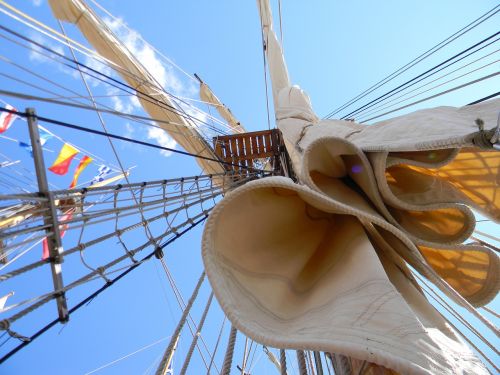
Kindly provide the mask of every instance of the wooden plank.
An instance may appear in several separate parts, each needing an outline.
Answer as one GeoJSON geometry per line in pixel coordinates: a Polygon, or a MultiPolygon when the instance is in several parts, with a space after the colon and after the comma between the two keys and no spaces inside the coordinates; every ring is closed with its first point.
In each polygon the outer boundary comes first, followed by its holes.
{"type": "Polygon", "coordinates": [[[257,144],[257,140],[255,136],[251,136],[250,139],[251,139],[252,147],[252,154],[257,154],[258,152],[257,144]]]}
{"type": "Polygon", "coordinates": [[[273,148],[272,147],[273,143],[272,141],[271,132],[269,132],[269,133],[265,135],[266,143],[266,152],[272,152],[273,148]]]}
{"type": "Polygon", "coordinates": [[[263,139],[262,134],[256,136],[257,142],[257,154],[260,154],[264,152],[263,141],[263,139]]]}
{"type": "Polygon", "coordinates": [[[244,156],[245,154],[244,149],[244,145],[243,140],[241,136],[239,136],[235,138],[236,140],[237,149],[237,153],[238,157],[244,156]]]}
{"type": "Polygon", "coordinates": [[[229,138],[228,140],[227,138],[223,140],[223,145],[224,157],[227,162],[228,157],[230,160],[230,149],[229,138]]]}
{"type": "Polygon", "coordinates": [[[251,146],[250,137],[246,136],[248,137],[244,137],[245,155],[246,156],[251,155],[252,151],[251,146]]]}
{"type": "Polygon", "coordinates": [[[234,170],[238,172],[239,171],[239,167],[236,165],[238,164],[237,161],[238,151],[237,147],[236,140],[233,136],[230,140],[231,149],[230,150],[231,162],[235,165],[231,166],[234,170]]]}

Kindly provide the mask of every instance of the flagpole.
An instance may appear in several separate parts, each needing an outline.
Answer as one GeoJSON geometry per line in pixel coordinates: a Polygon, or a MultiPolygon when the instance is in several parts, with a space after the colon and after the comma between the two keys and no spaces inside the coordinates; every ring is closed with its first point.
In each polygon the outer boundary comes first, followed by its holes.
{"type": "MultiPolygon", "coordinates": [[[[44,224],[47,225],[47,242],[49,251],[52,276],[54,288],[56,290],[63,290],[64,286],[62,275],[62,269],[61,264],[63,260],[61,255],[62,247],[59,227],[57,217],[56,206],[52,194],[49,189],[39,132],[35,110],[27,107],[26,112],[28,115],[27,119],[32,148],[34,162],[38,185],[40,195],[48,199],[46,204],[49,209],[49,215],[44,215],[44,224]]],[[[67,304],[64,292],[61,292],[56,298],[58,313],[60,322],[66,323],[69,319],[67,304]]]]}

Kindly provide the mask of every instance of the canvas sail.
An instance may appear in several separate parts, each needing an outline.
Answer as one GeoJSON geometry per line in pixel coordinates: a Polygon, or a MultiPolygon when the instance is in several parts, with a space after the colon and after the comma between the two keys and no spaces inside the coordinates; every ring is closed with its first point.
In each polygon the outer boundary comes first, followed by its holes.
{"type": "Polygon", "coordinates": [[[500,153],[495,149],[493,140],[500,100],[494,100],[462,108],[443,107],[415,112],[367,127],[348,121],[318,120],[306,93],[291,84],[280,47],[272,28],[272,19],[268,1],[258,0],[272,84],[277,123],[282,134],[300,183],[281,177],[272,177],[248,183],[228,194],[212,212],[204,231],[202,252],[208,278],[223,309],[233,324],[251,338],[270,346],[337,353],[373,363],[403,374],[486,374],[487,370],[423,295],[408,266],[427,278],[451,298],[474,313],[473,306],[482,306],[495,298],[499,288],[499,258],[489,249],[479,245],[462,245],[474,230],[475,220],[471,209],[478,210],[498,222],[500,153]]]}
{"type": "MultiPolygon", "coordinates": [[[[75,24],[90,43],[102,57],[113,63],[112,67],[117,71],[128,84],[141,93],[138,98],[145,111],[154,119],[163,120],[157,124],[163,129],[182,147],[187,151],[208,158],[217,159],[210,146],[199,134],[193,121],[182,115],[183,110],[175,105],[147,69],[123,45],[111,32],[86,3],[80,0],[49,0],[54,15],[57,19],[75,24]]],[[[206,174],[224,173],[224,168],[218,163],[198,158],[197,162],[206,174]]]]}
{"type": "Polygon", "coordinates": [[[213,92],[209,86],[204,82],[200,80],[200,96],[201,100],[202,100],[216,109],[221,117],[227,122],[231,129],[232,133],[236,134],[245,132],[245,130],[238,119],[235,118],[235,117],[229,108],[225,106],[213,92]]]}

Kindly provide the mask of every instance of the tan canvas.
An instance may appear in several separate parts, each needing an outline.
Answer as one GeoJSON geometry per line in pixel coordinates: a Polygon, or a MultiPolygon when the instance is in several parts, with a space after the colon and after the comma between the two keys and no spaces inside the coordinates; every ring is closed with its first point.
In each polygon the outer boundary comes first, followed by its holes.
{"type": "Polygon", "coordinates": [[[355,361],[366,361],[399,373],[453,374],[458,373],[487,373],[485,368],[426,299],[409,270],[409,265],[455,301],[475,314],[472,304],[480,306],[490,301],[498,293],[498,256],[483,246],[462,244],[474,230],[475,220],[471,209],[481,210],[494,219],[498,219],[498,154],[491,139],[496,128],[500,99],[460,108],[444,107],[423,110],[368,126],[349,121],[319,119],[315,114],[307,94],[291,84],[280,47],[272,28],[272,18],[267,0],[258,0],[272,81],[277,124],[281,131],[299,183],[281,178],[270,178],[250,183],[228,194],[212,213],[205,228],[202,247],[207,274],[222,307],[235,326],[257,341],[274,346],[296,349],[319,350],[346,355],[355,361]]]}
{"type": "MultiPolygon", "coordinates": [[[[347,205],[342,205],[306,187],[295,184],[289,179],[274,177],[248,183],[230,193],[213,211],[206,226],[202,244],[205,267],[215,293],[222,307],[235,326],[254,339],[272,346],[333,352],[372,362],[402,373],[451,374],[461,371],[472,374],[484,373],[484,368],[407,278],[387,261],[383,264],[357,216],[384,226],[386,231],[399,236],[398,231],[379,218],[361,214],[347,205]]],[[[385,246],[376,240],[377,247],[385,246]]]]}
{"type": "MultiPolygon", "coordinates": [[[[62,21],[73,23],[78,27],[89,42],[104,59],[119,73],[126,83],[139,92],[137,96],[141,104],[152,119],[158,120],[157,125],[164,130],[182,147],[187,151],[198,155],[218,160],[210,146],[200,135],[197,130],[196,125],[188,116],[183,115],[184,110],[175,105],[169,96],[146,68],[118,40],[85,2],[78,0],[48,0],[55,17],[62,21]]],[[[208,174],[223,173],[224,169],[220,163],[202,159],[196,159],[201,168],[208,174]]]]}

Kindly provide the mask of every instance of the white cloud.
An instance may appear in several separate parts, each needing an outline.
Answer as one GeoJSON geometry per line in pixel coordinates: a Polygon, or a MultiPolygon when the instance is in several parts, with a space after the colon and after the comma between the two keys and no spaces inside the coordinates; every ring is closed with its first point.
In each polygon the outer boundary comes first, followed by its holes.
{"type": "MultiPolygon", "coordinates": [[[[60,63],[50,58],[49,56],[57,57],[56,55],[34,44],[33,44],[31,49],[29,53],[29,57],[30,61],[40,63],[52,63],[62,67],[60,63]]],[[[30,38],[37,43],[44,46],[49,48],[60,54],[64,55],[64,50],[62,46],[52,43],[49,39],[44,37],[40,34],[30,33],[30,38]]]]}
{"type": "Polygon", "coordinates": [[[124,131],[123,136],[128,137],[126,138],[131,138],[134,134],[135,130],[133,126],[130,123],[126,122],[125,125],[125,133],[124,131]]]}
{"type": "MultiPolygon", "coordinates": [[[[171,148],[175,148],[176,144],[175,140],[170,137],[167,132],[160,128],[154,127],[148,127],[147,134],[148,139],[152,139],[156,141],[160,146],[171,148]]],[[[171,156],[172,152],[165,150],[161,150],[160,153],[166,157],[171,156]]]]}
{"type": "Polygon", "coordinates": [[[149,72],[160,85],[163,88],[171,92],[175,95],[180,95],[184,94],[188,91],[183,83],[176,75],[172,66],[164,65],[150,46],[143,41],[139,33],[126,27],[123,20],[119,18],[115,19],[111,19],[105,16],[104,21],[107,25],[126,47],[132,55],[136,57],[139,61],[149,72]]]}
{"type": "Polygon", "coordinates": [[[41,5],[43,2],[43,0],[32,0],[32,4],[37,7],[41,6],[41,5]]]}

